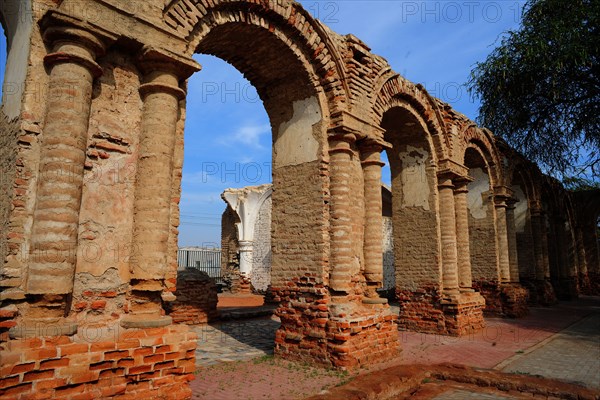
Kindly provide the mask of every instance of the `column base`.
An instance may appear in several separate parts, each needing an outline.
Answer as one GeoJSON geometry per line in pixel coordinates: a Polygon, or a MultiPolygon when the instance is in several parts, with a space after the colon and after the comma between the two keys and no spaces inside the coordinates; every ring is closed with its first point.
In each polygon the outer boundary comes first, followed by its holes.
{"type": "Polygon", "coordinates": [[[179,399],[192,398],[188,382],[194,379],[197,335],[184,325],[171,325],[163,328],[126,330],[116,329],[114,339],[106,341],[91,341],[91,334],[86,341],[85,334],[35,337],[9,340],[1,345],[0,371],[3,378],[0,393],[1,398],[70,398],[75,395],[91,398],[106,398],[121,395],[131,398],[152,398],[179,399]]]}
{"type": "Polygon", "coordinates": [[[545,306],[549,306],[553,305],[557,303],[557,299],[552,285],[549,280],[536,280],[522,279],[521,282],[522,286],[529,290],[529,298],[528,303],[531,305],[545,306]]]}
{"type": "Polygon", "coordinates": [[[529,312],[527,304],[528,304],[529,291],[526,288],[517,283],[511,283],[502,285],[502,298],[503,316],[510,318],[520,318],[526,316],[529,312]]]}
{"type": "Polygon", "coordinates": [[[554,292],[556,293],[556,297],[560,300],[566,301],[570,301],[579,298],[579,292],[577,279],[574,277],[567,277],[569,278],[552,279],[551,281],[554,288],[554,292]]]}
{"type": "Polygon", "coordinates": [[[205,324],[216,319],[218,316],[217,306],[218,300],[217,287],[214,279],[210,278],[206,272],[202,272],[194,268],[189,268],[178,272],[175,296],[175,300],[164,305],[166,313],[173,318],[173,323],[196,324],[205,324]]]}
{"type": "Polygon", "coordinates": [[[485,300],[478,292],[462,292],[459,296],[454,297],[450,300],[442,300],[442,309],[444,313],[446,334],[453,336],[463,336],[479,330],[485,327],[483,315],[483,310],[485,306],[485,300]]]}
{"type": "Polygon", "coordinates": [[[342,312],[338,313],[332,310],[334,317],[330,319],[327,325],[328,351],[332,366],[344,370],[348,370],[380,363],[396,358],[400,355],[400,344],[397,326],[397,316],[393,315],[388,305],[384,303],[372,303],[361,306],[357,305],[351,317],[342,312]]]}
{"type": "Polygon", "coordinates": [[[528,304],[529,291],[518,283],[500,283],[496,281],[489,281],[479,280],[474,283],[474,288],[479,291],[486,301],[486,306],[484,311],[485,315],[492,316],[497,316],[511,318],[519,318],[528,314],[527,302],[528,304]]]}
{"type": "Polygon", "coordinates": [[[285,288],[272,288],[280,302],[279,308],[275,311],[281,320],[281,325],[276,333],[275,353],[278,357],[346,370],[358,368],[383,362],[398,356],[400,351],[399,337],[396,322],[397,317],[392,314],[388,305],[379,300],[374,304],[364,304],[361,297],[346,297],[332,298],[326,288],[309,287],[292,284],[285,288]]]}
{"type": "Polygon", "coordinates": [[[400,303],[399,328],[403,330],[418,332],[457,336],[464,335],[484,327],[483,312],[485,301],[478,292],[457,291],[448,295],[442,294],[436,285],[423,286],[416,291],[398,290],[397,295],[400,303]]]}
{"type": "Polygon", "coordinates": [[[584,293],[590,295],[599,296],[600,294],[600,274],[595,272],[588,272],[589,289],[588,293],[584,293]]]}

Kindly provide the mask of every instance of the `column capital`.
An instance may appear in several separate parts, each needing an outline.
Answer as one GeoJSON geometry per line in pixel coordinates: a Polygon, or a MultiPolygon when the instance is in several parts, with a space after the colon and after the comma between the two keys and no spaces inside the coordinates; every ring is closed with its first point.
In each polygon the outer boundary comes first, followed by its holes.
{"type": "Polygon", "coordinates": [[[468,168],[454,161],[449,159],[447,159],[438,161],[438,170],[437,175],[440,180],[455,179],[460,179],[468,176],[468,168]]]}
{"type": "Polygon", "coordinates": [[[137,61],[138,66],[143,73],[147,75],[153,75],[153,73],[168,73],[174,75],[180,80],[184,80],[190,77],[192,74],[201,70],[201,65],[191,58],[185,58],[165,50],[156,48],[149,46],[144,46],[138,54],[137,61]]]}
{"type": "Polygon", "coordinates": [[[359,148],[361,161],[361,165],[364,167],[369,166],[377,166],[381,167],[385,166],[385,163],[381,161],[381,157],[380,156],[381,152],[388,144],[385,142],[368,138],[366,139],[360,140],[357,144],[359,148]]]}
{"type": "Polygon", "coordinates": [[[500,185],[493,188],[493,197],[494,203],[496,207],[508,207],[511,202],[513,198],[513,191],[509,187],[500,185]]]}
{"type": "Polygon", "coordinates": [[[468,184],[469,184],[475,180],[471,177],[467,175],[468,176],[460,176],[453,179],[453,184],[454,182],[455,190],[454,188],[455,193],[467,193],[468,191],[468,187],[467,189],[468,184]]]}
{"type": "Polygon", "coordinates": [[[349,112],[344,110],[340,110],[331,114],[331,120],[330,131],[334,134],[341,132],[352,132],[357,138],[357,140],[366,139],[371,139],[385,144],[386,142],[383,140],[385,132],[381,127],[372,124],[349,112]]]}
{"type": "Polygon", "coordinates": [[[330,155],[338,153],[346,153],[354,156],[354,151],[351,146],[356,143],[356,135],[351,132],[338,132],[335,134],[330,134],[328,139],[330,147],[329,152],[330,155]]]}
{"type": "Polygon", "coordinates": [[[44,40],[51,48],[51,53],[45,56],[44,63],[48,68],[61,63],[73,63],[81,65],[89,70],[94,78],[102,76],[102,69],[96,62],[96,58],[105,54],[107,48],[117,40],[117,35],[98,27],[57,11],[50,11],[42,18],[40,25],[44,40]]]}

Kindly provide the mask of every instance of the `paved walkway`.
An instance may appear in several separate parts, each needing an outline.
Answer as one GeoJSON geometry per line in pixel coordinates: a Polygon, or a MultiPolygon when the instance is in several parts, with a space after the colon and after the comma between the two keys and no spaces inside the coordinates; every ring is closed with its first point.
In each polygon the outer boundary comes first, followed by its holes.
{"type": "Polygon", "coordinates": [[[467,400],[471,399],[476,400],[512,400],[517,398],[510,396],[503,396],[478,392],[473,392],[465,390],[451,390],[433,398],[432,400],[467,400]]]}
{"type": "Polygon", "coordinates": [[[265,355],[272,355],[276,331],[280,324],[276,318],[265,317],[245,320],[233,320],[201,326],[194,326],[193,330],[198,333],[198,346],[196,352],[196,362],[198,366],[208,366],[227,362],[248,360],[265,355]]]}
{"type": "Polygon", "coordinates": [[[523,373],[557,379],[580,384],[600,389],[600,313],[596,313],[587,317],[525,352],[509,359],[499,369],[506,372],[523,373]]]}
{"type": "MultiPolygon", "coordinates": [[[[575,302],[565,302],[550,308],[532,308],[529,316],[518,320],[488,318],[486,328],[470,336],[458,338],[399,331],[403,351],[398,364],[433,364],[449,362],[482,368],[495,368],[503,371],[524,373],[575,382],[600,389],[600,297],[583,297],[575,302]]],[[[232,320],[193,328],[200,334],[196,355],[199,368],[196,380],[192,384],[195,399],[299,399],[317,394],[325,388],[341,384],[351,378],[348,374],[324,370],[272,358],[274,334],[280,323],[274,316],[244,320],[232,320]]],[[[501,400],[518,398],[507,395],[480,393],[451,388],[433,399],[440,400],[468,399],[501,400]]]]}

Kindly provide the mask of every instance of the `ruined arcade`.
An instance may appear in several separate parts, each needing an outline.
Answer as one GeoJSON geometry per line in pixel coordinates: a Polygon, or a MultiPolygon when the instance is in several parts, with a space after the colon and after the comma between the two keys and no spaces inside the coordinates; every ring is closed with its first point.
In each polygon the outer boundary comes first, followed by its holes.
{"type": "Polygon", "coordinates": [[[274,345],[276,356],[344,369],[361,367],[401,356],[397,328],[459,336],[484,327],[484,313],[515,317],[527,314],[527,301],[545,305],[583,293],[597,293],[600,274],[597,233],[592,223],[600,212],[599,199],[573,196],[497,138],[392,70],[356,36],[336,34],[293,1],[148,0],[140,3],[120,0],[8,0],[0,8],[9,48],[5,80],[18,89],[3,99],[0,114],[2,180],[0,184],[0,395],[64,399],[78,392],[94,397],[189,398],[195,365],[196,334],[168,312],[177,301],[177,252],[187,78],[203,71],[191,56],[196,53],[212,54],[234,65],[256,87],[272,124],[271,290],[281,322],[274,345]],[[395,281],[400,313],[395,316],[377,290],[383,286],[381,152],[386,151],[392,172],[391,220],[393,227],[395,281]]]}

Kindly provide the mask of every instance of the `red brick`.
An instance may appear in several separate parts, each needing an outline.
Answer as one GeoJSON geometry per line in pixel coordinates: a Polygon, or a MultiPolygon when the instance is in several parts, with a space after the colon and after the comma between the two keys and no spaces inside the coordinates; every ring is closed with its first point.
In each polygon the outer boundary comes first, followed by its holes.
{"type": "Polygon", "coordinates": [[[128,350],[117,350],[115,351],[105,352],[104,355],[105,360],[115,360],[123,358],[127,358],[130,355],[128,350]]]}
{"type": "Polygon", "coordinates": [[[78,311],[81,311],[87,308],[88,307],[88,303],[84,301],[81,301],[76,303],[72,306],[78,311]]]}
{"type": "Polygon", "coordinates": [[[103,397],[111,397],[116,395],[125,393],[127,388],[127,384],[122,384],[122,385],[106,387],[107,388],[102,388],[101,393],[103,397]]]}
{"type": "Polygon", "coordinates": [[[117,293],[114,291],[104,291],[106,292],[102,292],[98,295],[102,297],[113,298],[117,296],[117,293]]]}
{"type": "Polygon", "coordinates": [[[143,391],[150,390],[150,381],[142,381],[140,382],[131,382],[126,385],[126,391],[128,392],[139,391],[143,391]]]}
{"type": "Polygon", "coordinates": [[[97,399],[101,396],[101,392],[99,391],[87,391],[85,392],[73,395],[70,398],[70,400],[93,400],[97,399]]]}
{"type": "Polygon", "coordinates": [[[123,339],[137,338],[137,339],[146,337],[146,332],[143,330],[128,330],[123,333],[122,336],[123,339]]]}
{"type": "Polygon", "coordinates": [[[65,336],[57,336],[53,337],[49,337],[44,339],[44,342],[46,346],[57,346],[71,343],[71,339],[69,337],[65,336]]]}
{"type": "Polygon", "coordinates": [[[0,309],[0,318],[4,319],[9,318],[14,318],[16,315],[17,317],[18,311],[16,310],[12,310],[0,309]]]}
{"type": "Polygon", "coordinates": [[[174,367],[174,361],[168,361],[166,362],[156,363],[154,367],[155,370],[163,369],[168,368],[174,367]]]}
{"type": "Polygon", "coordinates": [[[47,360],[40,362],[40,369],[48,369],[52,368],[52,369],[60,367],[68,366],[70,362],[69,358],[64,357],[62,358],[47,360]]]}
{"type": "Polygon", "coordinates": [[[142,348],[134,350],[133,355],[136,356],[145,356],[153,354],[153,349],[150,347],[145,347],[143,348],[142,348]]]}
{"type": "Polygon", "coordinates": [[[120,367],[131,367],[135,366],[135,362],[133,358],[126,358],[118,361],[117,366],[120,367]]]}
{"type": "Polygon", "coordinates": [[[151,371],[151,366],[147,365],[140,365],[142,366],[138,366],[129,368],[128,373],[133,375],[147,372],[151,371]]]}
{"type": "Polygon", "coordinates": [[[115,369],[105,370],[100,372],[99,378],[102,379],[117,376],[123,376],[125,373],[125,368],[113,368],[115,369]]]}
{"type": "Polygon", "coordinates": [[[97,301],[93,301],[90,306],[93,310],[97,310],[104,309],[106,306],[106,301],[104,300],[95,300],[97,301]]]}
{"type": "Polygon", "coordinates": [[[173,376],[168,376],[160,378],[154,380],[153,383],[154,386],[161,386],[167,384],[174,384],[175,382],[173,376]]]}
{"type": "Polygon", "coordinates": [[[67,383],[66,379],[62,378],[55,378],[55,379],[36,381],[35,384],[36,391],[38,390],[51,389],[63,386],[65,386],[67,383]]]}
{"type": "Polygon", "coordinates": [[[97,371],[89,371],[87,372],[83,370],[82,371],[74,374],[69,379],[70,383],[75,384],[95,381],[98,379],[98,375],[97,371]]]}
{"type": "Polygon", "coordinates": [[[64,345],[60,346],[61,356],[76,354],[87,353],[89,350],[89,346],[88,344],[76,343],[71,343],[73,344],[64,345]]]}
{"type": "Polygon", "coordinates": [[[114,342],[106,341],[104,342],[100,342],[91,344],[90,349],[91,352],[97,352],[111,350],[115,350],[116,346],[114,342]]]}
{"type": "Polygon", "coordinates": [[[1,321],[0,324],[0,328],[11,328],[17,325],[16,321],[10,320],[6,321],[1,321]]]}
{"type": "Polygon", "coordinates": [[[99,370],[108,369],[113,367],[114,361],[104,361],[102,362],[90,364],[89,369],[89,370],[93,371],[94,370],[99,370]]]}
{"type": "Polygon", "coordinates": [[[9,387],[5,389],[2,395],[3,400],[4,398],[9,396],[21,394],[22,398],[27,398],[22,395],[22,394],[28,392],[32,390],[32,383],[26,383],[15,386],[9,387]]]}
{"type": "Polygon", "coordinates": [[[24,364],[20,364],[13,367],[11,371],[11,374],[20,374],[20,373],[32,371],[35,367],[36,362],[32,362],[30,363],[24,364]]]}
{"type": "Polygon", "coordinates": [[[120,350],[125,349],[130,349],[139,348],[140,344],[139,339],[132,338],[128,339],[127,339],[117,342],[117,346],[116,348],[120,350]]]}
{"type": "Polygon", "coordinates": [[[164,355],[162,354],[155,354],[157,355],[152,355],[144,357],[144,363],[151,363],[162,362],[164,359],[164,355]]]}
{"type": "Polygon", "coordinates": [[[0,380],[0,389],[19,384],[20,380],[19,376],[17,374],[16,376],[12,376],[1,379],[0,380]]]}
{"type": "Polygon", "coordinates": [[[23,378],[23,382],[27,382],[46,379],[49,379],[54,377],[54,370],[45,370],[43,371],[32,371],[25,373],[24,377],[23,378]]]}
{"type": "Polygon", "coordinates": [[[187,358],[185,353],[175,352],[171,353],[169,353],[165,354],[165,360],[175,360],[181,358],[187,358]]]}
{"type": "Polygon", "coordinates": [[[55,391],[55,392],[57,396],[55,397],[66,397],[70,395],[75,395],[84,392],[85,388],[85,384],[78,384],[74,385],[70,385],[66,387],[58,388],[55,391]]]}

